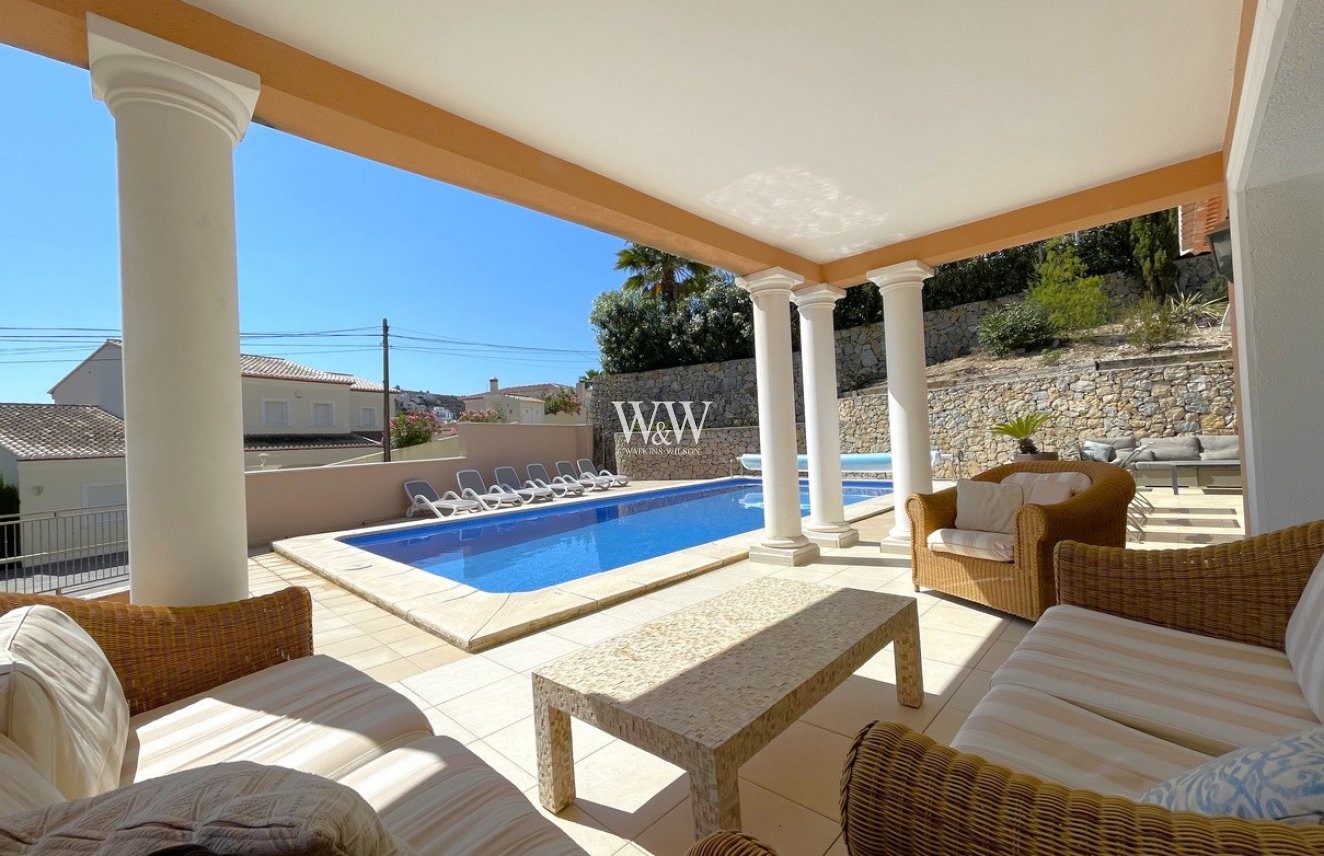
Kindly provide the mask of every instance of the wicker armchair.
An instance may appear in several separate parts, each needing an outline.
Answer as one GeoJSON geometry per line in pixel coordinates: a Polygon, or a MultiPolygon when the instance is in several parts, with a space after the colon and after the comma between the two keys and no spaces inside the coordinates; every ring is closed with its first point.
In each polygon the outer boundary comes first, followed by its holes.
{"type": "Polygon", "coordinates": [[[1135,493],[1135,481],[1127,471],[1109,464],[1077,461],[1045,461],[1000,466],[975,476],[975,480],[997,482],[1016,471],[1041,473],[1075,471],[1089,475],[1092,486],[1065,502],[1050,506],[1026,505],[1017,511],[1014,524],[1014,562],[1008,563],[929,550],[926,539],[933,531],[956,526],[956,488],[929,494],[912,494],[904,505],[911,521],[912,578],[917,589],[926,587],[1035,621],[1056,600],[1053,573],[1053,548],[1066,538],[1096,545],[1122,547],[1126,539],[1128,507],[1135,493]]]}
{"type": "Polygon", "coordinates": [[[0,593],[0,613],[31,604],[53,605],[73,618],[101,647],[122,684],[132,714],[141,713],[288,660],[313,654],[311,599],[306,589],[293,587],[275,593],[231,603],[196,607],[158,607],[42,595],[0,593]]]}
{"type": "MultiPolygon", "coordinates": [[[[862,730],[846,759],[841,791],[841,816],[847,847],[852,856],[1161,856],[1321,856],[1324,852],[1324,828],[1173,812],[1160,807],[1048,783],[946,747],[897,723],[876,723],[862,730]]],[[[1186,550],[1136,551],[1065,542],[1056,547],[1058,601],[1181,630],[1282,649],[1287,621],[1324,549],[1324,521],[1227,544],[1186,550]]],[[[705,839],[705,856],[765,856],[748,841],[727,832],[705,839]]]]}

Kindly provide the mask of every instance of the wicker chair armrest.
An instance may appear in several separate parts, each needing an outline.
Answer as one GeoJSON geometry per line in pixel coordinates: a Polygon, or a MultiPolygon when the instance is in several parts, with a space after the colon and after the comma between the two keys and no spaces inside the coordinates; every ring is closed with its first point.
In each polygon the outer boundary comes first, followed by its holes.
{"type": "Polygon", "coordinates": [[[1180,812],[1048,783],[937,744],[930,739],[896,723],[876,723],[861,732],[849,754],[842,782],[841,815],[847,846],[852,856],[947,856],[953,854],[1028,856],[1117,856],[1124,854],[1170,854],[1174,856],[1244,856],[1259,854],[1302,856],[1324,852],[1324,829],[1267,821],[1253,821],[1180,812]]]}
{"type": "Polygon", "coordinates": [[[687,856],[777,856],[776,852],[756,839],[743,833],[730,831],[718,831],[707,836],[695,843],[687,852],[687,856]]]}
{"type": "Polygon", "coordinates": [[[915,532],[913,543],[922,544],[932,532],[955,525],[957,506],[956,488],[952,487],[938,492],[927,494],[920,493],[912,494],[905,502],[905,509],[908,514],[915,532]]]}
{"type": "Polygon", "coordinates": [[[1324,551],[1324,522],[1315,522],[1226,544],[1179,550],[1135,550],[1095,547],[1066,540],[1057,546],[1055,556],[1057,601],[1172,628],[1282,650],[1287,622],[1313,570],[1324,551]]]}
{"type": "Polygon", "coordinates": [[[29,604],[45,604],[64,611],[82,626],[103,650],[122,685],[133,714],[141,713],[283,662],[313,654],[311,599],[305,588],[293,587],[270,594],[230,603],[195,607],[159,607],[41,595],[0,593],[0,613],[29,604]]]}

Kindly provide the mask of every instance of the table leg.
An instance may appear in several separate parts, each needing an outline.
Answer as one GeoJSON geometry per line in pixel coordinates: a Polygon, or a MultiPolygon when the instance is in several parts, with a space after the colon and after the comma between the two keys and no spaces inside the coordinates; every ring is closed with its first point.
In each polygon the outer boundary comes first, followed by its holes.
{"type": "Polygon", "coordinates": [[[1175,465],[1171,467],[1171,482],[1174,495],[1179,494],[1179,473],[1178,469],[1175,465]]]}
{"type": "Polygon", "coordinates": [[[542,806],[551,812],[556,813],[567,807],[575,798],[572,739],[570,718],[567,713],[551,706],[542,698],[535,698],[535,725],[538,767],[539,800],[542,806]]]}
{"type": "Polygon", "coordinates": [[[919,707],[923,704],[924,693],[918,625],[917,620],[898,633],[893,641],[894,656],[898,702],[909,707],[919,707]]]}
{"type": "Polygon", "coordinates": [[[696,839],[719,830],[739,830],[741,825],[737,767],[718,760],[714,755],[707,755],[700,760],[698,767],[689,770],[692,805],[696,839]]]}

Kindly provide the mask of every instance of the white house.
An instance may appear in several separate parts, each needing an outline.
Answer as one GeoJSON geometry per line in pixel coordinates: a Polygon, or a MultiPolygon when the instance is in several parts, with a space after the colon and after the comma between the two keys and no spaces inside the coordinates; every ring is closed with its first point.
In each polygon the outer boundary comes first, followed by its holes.
{"type": "Polygon", "coordinates": [[[488,391],[461,397],[467,411],[489,409],[498,411],[506,422],[529,424],[577,424],[583,422],[582,416],[566,414],[546,414],[545,399],[552,393],[564,390],[574,392],[574,387],[556,383],[544,383],[500,388],[498,377],[491,377],[488,391]]]}

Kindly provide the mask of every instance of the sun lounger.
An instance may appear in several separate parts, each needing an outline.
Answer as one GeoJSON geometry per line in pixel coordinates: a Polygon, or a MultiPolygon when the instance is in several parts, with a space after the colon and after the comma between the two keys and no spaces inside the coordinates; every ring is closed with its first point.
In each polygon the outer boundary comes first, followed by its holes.
{"type": "Polygon", "coordinates": [[[497,487],[489,489],[478,471],[473,469],[467,469],[457,472],[457,480],[463,498],[470,499],[480,503],[484,509],[492,510],[503,506],[516,505],[522,505],[526,500],[518,494],[507,492],[497,487]]]}
{"type": "Polygon", "coordinates": [[[557,461],[556,466],[559,476],[565,479],[572,480],[582,485],[586,488],[592,488],[605,491],[616,483],[611,479],[591,474],[577,472],[572,464],[568,461],[557,461]]]}
{"type": "Polygon", "coordinates": [[[582,475],[588,475],[599,478],[606,478],[611,480],[613,485],[620,486],[625,486],[629,484],[630,480],[628,477],[612,473],[605,469],[598,471],[594,471],[594,466],[592,461],[588,459],[578,459],[577,464],[582,475]]]}
{"type": "Polygon", "coordinates": [[[586,486],[576,479],[568,479],[563,476],[551,477],[543,464],[537,463],[527,465],[528,485],[548,488],[558,496],[574,495],[578,496],[583,494],[586,486]]]}
{"type": "Polygon", "coordinates": [[[555,495],[551,488],[535,485],[528,483],[521,484],[516,470],[509,466],[500,466],[495,468],[494,475],[497,487],[506,491],[518,494],[527,501],[542,500],[552,500],[555,495]]]}
{"type": "Polygon", "coordinates": [[[450,516],[461,511],[478,511],[481,504],[476,500],[462,498],[451,490],[439,495],[433,486],[426,480],[412,480],[404,482],[403,488],[412,505],[407,511],[407,517],[412,517],[418,512],[429,511],[439,518],[450,516]]]}

